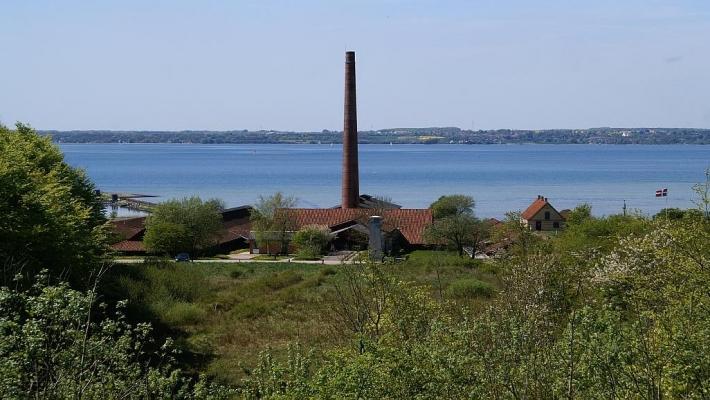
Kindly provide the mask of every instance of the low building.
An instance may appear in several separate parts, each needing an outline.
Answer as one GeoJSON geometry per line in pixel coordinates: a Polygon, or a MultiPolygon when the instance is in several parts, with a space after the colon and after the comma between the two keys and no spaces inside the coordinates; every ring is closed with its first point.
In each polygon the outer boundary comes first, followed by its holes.
{"type": "Polygon", "coordinates": [[[530,229],[536,231],[556,231],[564,229],[565,219],[549,202],[547,198],[540,195],[537,198],[521,215],[521,222],[530,229]]]}
{"type": "MultiPolygon", "coordinates": [[[[222,210],[223,228],[216,246],[207,251],[213,253],[227,253],[239,249],[243,249],[248,247],[249,237],[251,226],[250,220],[251,206],[242,206],[222,210]]],[[[143,242],[145,231],[145,222],[147,217],[124,218],[116,219],[110,221],[114,235],[114,242],[110,247],[115,251],[125,255],[142,255],[146,254],[146,249],[143,242]]]]}
{"type": "MultiPolygon", "coordinates": [[[[316,209],[284,209],[288,214],[293,226],[294,232],[308,225],[326,226],[334,236],[331,246],[331,251],[350,250],[354,251],[368,249],[370,241],[372,217],[379,216],[383,218],[377,223],[381,225],[379,230],[382,234],[382,250],[384,254],[395,254],[401,251],[408,251],[425,246],[424,231],[433,220],[431,209],[400,209],[396,208],[382,209],[348,208],[316,209]]],[[[257,242],[255,231],[250,234],[250,252],[255,253],[264,253],[268,251],[266,246],[257,242]]]]}
{"type": "Polygon", "coordinates": [[[111,220],[110,222],[114,236],[113,244],[111,245],[111,249],[125,255],[141,255],[147,253],[143,243],[143,239],[145,232],[145,223],[146,217],[119,218],[111,220]]]}

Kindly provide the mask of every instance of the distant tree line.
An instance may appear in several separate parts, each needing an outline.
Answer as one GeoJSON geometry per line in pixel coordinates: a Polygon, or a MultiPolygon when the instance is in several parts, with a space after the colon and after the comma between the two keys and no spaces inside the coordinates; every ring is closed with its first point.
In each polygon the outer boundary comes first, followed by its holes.
{"type": "MultiPolygon", "coordinates": [[[[522,144],[526,143],[549,144],[710,144],[710,129],[678,128],[601,128],[579,129],[525,130],[464,130],[453,127],[434,127],[432,128],[399,128],[359,132],[360,143],[369,144],[444,144],[449,143],[472,144],[522,144]]],[[[236,130],[232,131],[97,131],[42,131],[41,134],[50,135],[55,142],[66,143],[184,143],[219,144],[340,144],[342,136],[341,132],[324,130],[319,132],[259,131],[236,130]]]]}

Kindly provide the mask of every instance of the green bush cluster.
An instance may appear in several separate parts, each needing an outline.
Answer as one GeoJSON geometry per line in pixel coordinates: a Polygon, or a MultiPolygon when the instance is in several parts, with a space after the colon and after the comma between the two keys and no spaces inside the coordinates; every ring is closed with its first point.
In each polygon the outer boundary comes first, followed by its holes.
{"type": "Polygon", "coordinates": [[[118,287],[112,297],[117,298],[124,296],[129,300],[129,305],[132,309],[145,308],[148,313],[144,318],[148,318],[152,315],[157,316],[161,322],[175,326],[187,325],[199,322],[206,312],[193,303],[209,295],[209,288],[204,273],[193,266],[180,263],[141,264],[139,271],[136,267],[125,267],[125,271],[120,271],[116,280],[118,287]]]}
{"type": "Polygon", "coordinates": [[[454,299],[467,299],[481,297],[490,297],[493,295],[494,291],[491,285],[485,282],[472,278],[465,279],[462,279],[452,282],[446,290],[447,296],[454,299]]]}
{"type": "Polygon", "coordinates": [[[327,251],[327,246],[331,239],[331,235],[329,230],[327,227],[314,225],[310,225],[302,228],[293,235],[292,242],[297,249],[296,256],[298,259],[309,260],[319,259],[327,251]]]}

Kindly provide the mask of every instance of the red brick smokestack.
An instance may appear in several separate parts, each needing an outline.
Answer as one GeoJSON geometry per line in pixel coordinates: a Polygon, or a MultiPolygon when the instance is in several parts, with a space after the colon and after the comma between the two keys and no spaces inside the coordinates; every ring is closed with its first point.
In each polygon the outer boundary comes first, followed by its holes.
{"type": "Polygon", "coordinates": [[[344,125],[343,140],[342,198],[342,208],[357,208],[359,203],[359,180],[358,157],[357,121],[356,102],[356,86],[355,63],[355,53],[351,51],[346,52],[345,71],[344,125]]]}

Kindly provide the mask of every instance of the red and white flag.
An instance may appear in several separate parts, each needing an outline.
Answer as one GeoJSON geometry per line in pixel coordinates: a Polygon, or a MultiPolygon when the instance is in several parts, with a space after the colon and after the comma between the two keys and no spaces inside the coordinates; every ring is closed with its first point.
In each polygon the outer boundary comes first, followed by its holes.
{"type": "Polygon", "coordinates": [[[658,197],[666,197],[668,194],[668,190],[667,188],[664,188],[656,190],[656,192],[655,196],[658,197]]]}

